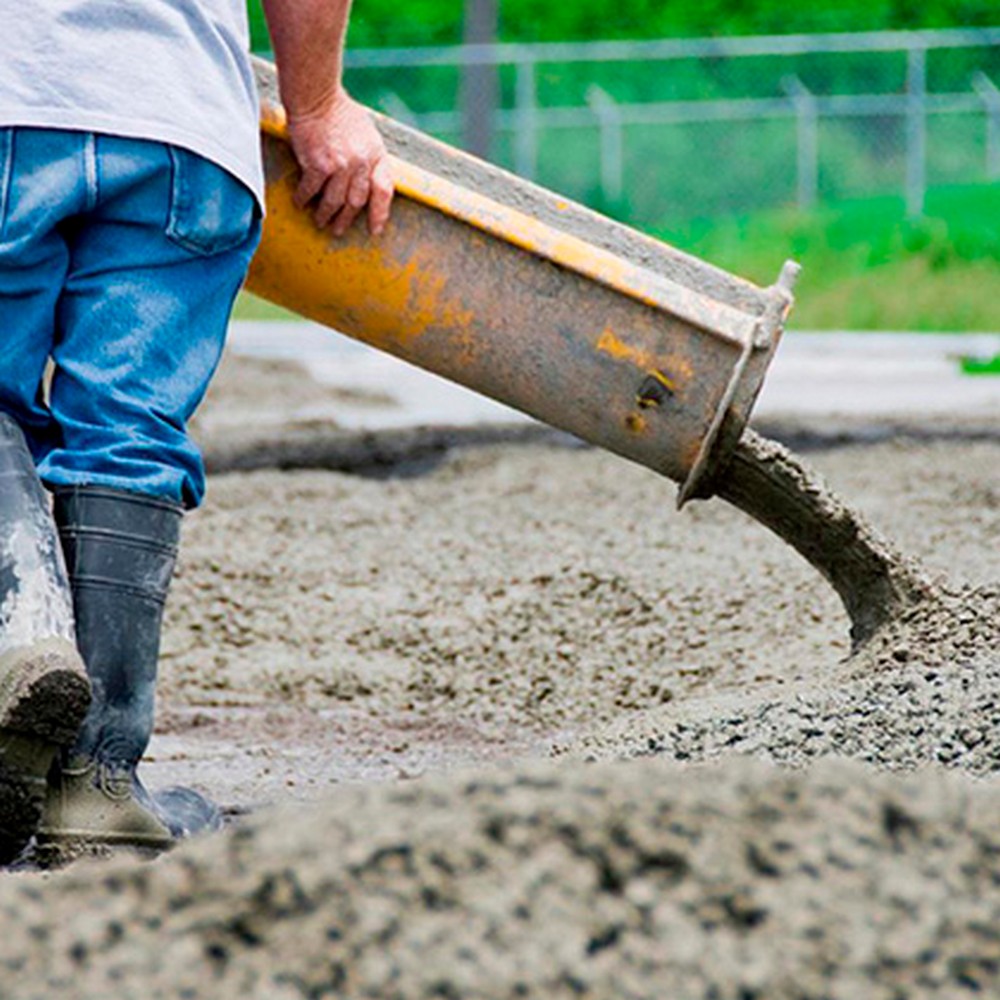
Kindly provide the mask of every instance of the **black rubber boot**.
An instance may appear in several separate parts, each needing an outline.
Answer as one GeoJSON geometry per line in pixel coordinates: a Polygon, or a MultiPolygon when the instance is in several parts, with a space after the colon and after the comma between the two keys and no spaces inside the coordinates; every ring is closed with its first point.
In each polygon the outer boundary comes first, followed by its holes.
{"type": "Polygon", "coordinates": [[[47,496],[37,477],[34,464],[19,427],[8,415],[0,413],[0,864],[14,860],[38,828],[46,793],[46,776],[58,748],[73,743],[90,701],[90,686],[74,640],[71,594],[47,496]]]}
{"type": "Polygon", "coordinates": [[[163,609],[175,563],[182,515],[181,507],[160,499],[100,487],[80,486],[55,491],[55,513],[72,587],[78,645],[92,683],[93,701],[74,746],[54,769],[38,842],[73,853],[111,846],[127,846],[162,851],[182,838],[221,826],[221,814],[213,804],[191,789],[174,788],[152,796],[140,781],[136,770],[152,734],[156,677],[163,609]]]}

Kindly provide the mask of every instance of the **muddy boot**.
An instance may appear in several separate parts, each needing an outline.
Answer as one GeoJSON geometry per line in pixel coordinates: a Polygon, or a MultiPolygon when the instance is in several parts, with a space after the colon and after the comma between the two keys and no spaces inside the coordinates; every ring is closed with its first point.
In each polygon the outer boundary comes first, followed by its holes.
{"type": "Polygon", "coordinates": [[[146,790],[135,771],[152,733],[156,674],[163,609],[177,553],[182,509],[163,500],[100,487],[84,486],[56,490],[55,511],[72,589],[79,647],[93,686],[93,702],[73,748],[62,755],[59,766],[53,769],[38,843],[67,855],[125,845],[153,851],[165,849],[184,837],[222,826],[218,808],[193,790],[177,788],[153,795],[146,790]]]}
{"type": "Polygon", "coordinates": [[[73,743],[90,701],[90,687],[74,641],[71,596],[58,540],[45,494],[19,427],[6,414],[0,414],[0,864],[12,861],[27,844],[38,826],[46,793],[46,776],[58,747],[73,743]]]}

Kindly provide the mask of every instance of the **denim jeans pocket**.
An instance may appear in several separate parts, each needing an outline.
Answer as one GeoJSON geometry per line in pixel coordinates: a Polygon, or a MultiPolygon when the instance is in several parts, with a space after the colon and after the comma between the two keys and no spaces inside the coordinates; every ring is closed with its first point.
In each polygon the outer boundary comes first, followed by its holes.
{"type": "Polygon", "coordinates": [[[14,131],[12,127],[0,128],[0,241],[2,241],[8,212],[8,204],[12,183],[14,142],[14,131]]]}
{"type": "Polygon", "coordinates": [[[173,242],[197,256],[211,256],[234,248],[246,242],[253,231],[257,213],[256,199],[244,185],[222,168],[198,155],[177,147],[169,146],[172,172],[170,207],[166,235],[173,242]]]}

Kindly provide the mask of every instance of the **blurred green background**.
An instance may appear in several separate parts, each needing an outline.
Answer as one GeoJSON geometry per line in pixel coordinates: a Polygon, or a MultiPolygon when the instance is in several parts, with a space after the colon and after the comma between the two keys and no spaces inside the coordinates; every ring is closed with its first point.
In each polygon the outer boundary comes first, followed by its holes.
{"type": "MultiPolygon", "coordinates": [[[[544,0],[501,0],[500,39],[515,42],[710,36],[988,26],[1000,24],[997,0],[820,0],[796,5],[778,0],[701,0],[697,3],[662,0],[578,0],[574,3],[555,4],[544,0]]],[[[401,7],[397,0],[355,0],[348,42],[353,47],[382,47],[457,44],[462,40],[463,0],[411,0],[401,7]]],[[[254,50],[265,51],[270,47],[259,0],[249,0],[254,50]]]]}
{"type": "MultiPolygon", "coordinates": [[[[810,329],[1000,330],[1000,184],[984,173],[984,115],[928,118],[927,195],[922,219],[907,219],[900,180],[903,161],[903,124],[900,120],[821,120],[818,202],[810,212],[794,207],[796,151],[794,127],[787,122],[672,126],[667,143],[663,126],[626,128],[625,195],[612,204],[601,193],[595,129],[542,133],[538,148],[538,176],[542,182],[752,280],[769,284],[787,256],[804,264],[793,325],[810,329]],[[761,201],[760,191],[779,193],[761,201]],[[720,185],[720,170],[732,175],[720,185]]],[[[997,0],[845,0],[794,6],[767,0],[707,0],[699,5],[633,0],[591,0],[565,5],[542,4],[539,0],[500,0],[500,39],[517,42],[712,36],[988,26],[1000,25],[997,0]]],[[[781,95],[781,79],[793,72],[816,94],[900,93],[906,82],[906,59],[900,54],[858,53],[804,57],[595,64],[542,64],[538,74],[538,102],[541,107],[583,106],[588,86],[596,82],[619,102],[773,97],[781,95]]],[[[462,0],[413,0],[403,9],[388,0],[355,0],[348,45],[363,48],[458,44],[462,39],[462,0]]],[[[407,107],[418,114],[453,109],[458,106],[461,77],[457,66],[432,69],[349,69],[347,85],[359,99],[384,108],[387,91],[405,95],[407,107]]],[[[938,93],[969,91],[970,75],[978,69],[1000,84],[1000,48],[929,53],[927,90],[938,93]]],[[[258,0],[250,0],[253,47],[267,53],[269,43],[258,0]]],[[[513,107],[515,88],[512,68],[500,69],[500,107],[513,107]]],[[[500,132],[492,158],[511,166],[511,136],[500,132]]],[[[238,316],[274,315],[268,305],[244,299],[238,316]]],[[[440,138],[459,143],[458,131],[436,130],[440,138]]]]}

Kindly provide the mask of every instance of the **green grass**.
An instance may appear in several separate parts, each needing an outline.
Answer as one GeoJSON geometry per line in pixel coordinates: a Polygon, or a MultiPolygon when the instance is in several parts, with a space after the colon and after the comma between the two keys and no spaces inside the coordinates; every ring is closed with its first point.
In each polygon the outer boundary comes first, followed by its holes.
{"type": "Polygon", "coordinates": [[[655,234],[679,247],[763,285],[773,281],[784,259],[792,257],[804,265],[791,326],[806,329],[901,329],[923,331],[1000,330],[1000,184],[932,189],[928,196],[925,219],[908,222],[901,199],[867,199],[830,205],[810,214],[789,210],[698,220],[679,227],[655,226],[655,234]]]}
{"type": "Polygon", "coordinates": [[[1000,353],[990,358],[964,356],[960,357],[960,367],[963,373],[970,375],[985,375],[1000,376],[1000,353]]]}
{"type": "Polygon", "coordinates": [[[268,301],[244,291],[238,297],[233,312],[233,318],[239,320],[293,320],[302,319],[298,315],[268,301]]]}

